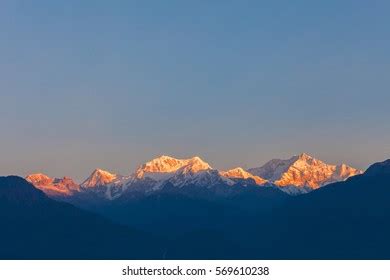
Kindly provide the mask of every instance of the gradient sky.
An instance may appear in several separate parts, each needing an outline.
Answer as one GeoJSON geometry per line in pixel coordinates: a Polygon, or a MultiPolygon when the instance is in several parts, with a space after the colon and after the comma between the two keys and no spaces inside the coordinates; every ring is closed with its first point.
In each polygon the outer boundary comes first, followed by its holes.
{"type": "Polygon", "coordinates": [[[259,166],[272,158],[286,158],[304,151],[331,163],[343,162],[364,169],[371,163],[390,157],[390,1],[144,1],[12,1],[0,3],[0,129],[0,174],[26,174],[34,172],[44,172],[52,176],[71,176],[80,181],[97,167],[129,175],[139,164],[161,154],[183,157],[199,155],[216,168],[245,167],[259,166]]]}

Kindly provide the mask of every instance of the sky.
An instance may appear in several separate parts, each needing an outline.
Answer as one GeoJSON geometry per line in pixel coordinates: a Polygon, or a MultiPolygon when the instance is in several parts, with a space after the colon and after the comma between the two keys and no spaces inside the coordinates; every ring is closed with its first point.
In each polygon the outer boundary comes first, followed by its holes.
{"type": "Polygon", "coordinates": [[[246,168],[259,166],[273,158],[286,158],[304,152],[331,163],[343,162],[364,169],[372,163],[390,158],[390,1],[245,1],[150,1],[146,0],[120,1],[5,1],[0,2],[0,175],[16,174],[23,176],[35,172],[42,172],[55,177],[70,176],[80,181],[85,178],[97,167],[127,175],[144,162],[162,154],[183,158],[198,155],[217,169],[225,169],[240,166],[246,168]]]}

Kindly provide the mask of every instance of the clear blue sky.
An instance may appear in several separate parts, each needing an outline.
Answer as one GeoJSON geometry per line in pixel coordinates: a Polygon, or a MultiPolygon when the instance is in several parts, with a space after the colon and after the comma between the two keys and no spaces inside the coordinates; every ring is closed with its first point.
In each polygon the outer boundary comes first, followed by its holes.
{"type": "Polygon", "coordinates": [[[259,166],[270,158],[285,158],[304,151],[332,163],[344,162],[364,169],[372,162],[390,158],[390,1],[149,1],[134,1],[0,1],[0,117],[1,139],[0,174],[25,174],[33,172],[45,172],[52,176],[70,175],[81,181],[96,166],[128,175],[139,164],[158,155],[165,154],[181,157],[199,155],[216,168],[259,166]]]}

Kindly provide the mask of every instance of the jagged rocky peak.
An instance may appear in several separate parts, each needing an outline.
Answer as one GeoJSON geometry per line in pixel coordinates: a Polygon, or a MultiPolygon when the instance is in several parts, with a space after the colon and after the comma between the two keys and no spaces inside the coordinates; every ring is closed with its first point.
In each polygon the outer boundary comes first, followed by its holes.
{"type": "Polygon", "coordinates": [[[268,181],[258,176],[256,176],[246,171],[242,168],[240,167],[236,167],[238,168],[231,169],[227,171],[221,171],[220,174],[225,177],[227,178],[234,179],[253,179],[257,185],[263,185],[267,183],[268,181]]]}

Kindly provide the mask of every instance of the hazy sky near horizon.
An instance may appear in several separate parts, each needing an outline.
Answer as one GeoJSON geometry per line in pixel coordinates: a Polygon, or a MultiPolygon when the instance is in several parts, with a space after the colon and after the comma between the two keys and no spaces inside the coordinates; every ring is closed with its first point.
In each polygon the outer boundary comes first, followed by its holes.
{"type": "Polygon", "coordinates": [[[373,162],[390,158],[390,16],[390,1],[119,1],[1,1],[0,6],[0,117],[1,139],[0,175],[44,172],[52,176],[71,176],[80,181],[97,167],[129,175],[139,164],[163,154],[181,157],[199,155],[216,168],[247,167],[259,166],[272,158],[288,158],[295,154],[306,152],[331,163],[344,162],[363,169],[373,162]]]}

